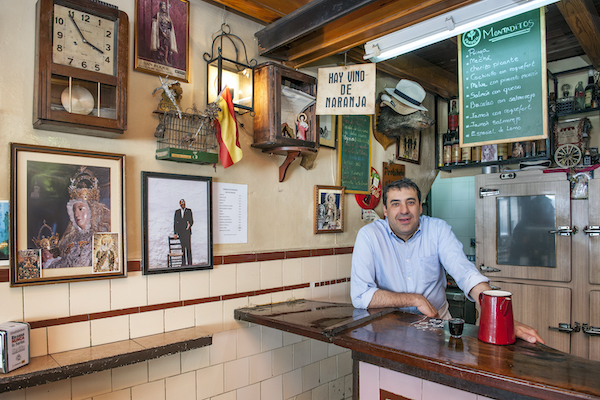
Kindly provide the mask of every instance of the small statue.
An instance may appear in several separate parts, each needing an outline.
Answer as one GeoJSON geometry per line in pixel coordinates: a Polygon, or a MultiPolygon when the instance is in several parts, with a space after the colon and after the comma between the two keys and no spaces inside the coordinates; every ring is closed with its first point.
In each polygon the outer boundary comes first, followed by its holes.
{"type": "Polygon", "coordinates": [[[163,89],[162,98],[158,106],[158,111],[163,112],[174,110],[176,110],[180,119],[182,118],[181,110],[179,105],[182,95],[183,91],[179,82],[172,81],[168,81],[168,75],[163,81],[163,78],[159,76],[159,78],[161,85],[153,90],[152,95],[154,95],[157,90],[163,89]]]}

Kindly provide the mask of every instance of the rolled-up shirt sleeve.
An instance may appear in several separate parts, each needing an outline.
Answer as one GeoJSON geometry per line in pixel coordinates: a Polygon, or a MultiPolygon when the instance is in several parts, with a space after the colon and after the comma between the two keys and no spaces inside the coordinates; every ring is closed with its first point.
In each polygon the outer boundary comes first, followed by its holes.
{"type": "Polygon", "coordinates": [[[362,228],[357,235],[353,251],[351,277],[351,295],[352,303],[355,308],[368,308],[374,294],[378,289],[375,279],[375,265],[373,243],[367,231],[362,228]]]}

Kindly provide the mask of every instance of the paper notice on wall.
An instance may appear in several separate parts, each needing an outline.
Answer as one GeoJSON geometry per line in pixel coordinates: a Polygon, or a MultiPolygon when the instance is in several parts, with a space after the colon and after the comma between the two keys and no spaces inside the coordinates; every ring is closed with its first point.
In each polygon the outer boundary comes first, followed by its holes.
{"type": "Polygon", "coordinates": [[[248,185],[217,182],[213,182],[213,244],[222,244],[247,243],[248,209],[248,185]]]}

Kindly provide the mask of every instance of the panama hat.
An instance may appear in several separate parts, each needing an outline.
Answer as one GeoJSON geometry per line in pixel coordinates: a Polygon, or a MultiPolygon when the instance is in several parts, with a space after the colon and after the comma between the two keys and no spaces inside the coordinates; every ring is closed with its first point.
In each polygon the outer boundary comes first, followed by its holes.
{"type": "Polygon", "coordinates": [[[397,112],[400,114],[407,115],[419,110],[424,111],[428,111],[421,104],[425,97],[426,93],[422,86],[413,81],[402,79],[398,83],[394,89],[390,88],[385,89],[388,94],[392,97],[389,105],[397,112]]]}

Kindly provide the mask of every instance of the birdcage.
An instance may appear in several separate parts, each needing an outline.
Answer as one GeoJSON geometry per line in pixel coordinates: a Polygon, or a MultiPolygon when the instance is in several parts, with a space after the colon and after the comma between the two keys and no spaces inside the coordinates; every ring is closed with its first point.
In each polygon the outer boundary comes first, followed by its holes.
{"type": "Polygon", "coordinates": [[[218,144],[216,136],[216,120],[195,110],[191,113],[185,112],[180,113],[175,110],[170,110],[159,114],[159,123],[156,129],[155,135],[157,139],[156,159],[201,164],[213,164],[218,162],[218,144]]]}

